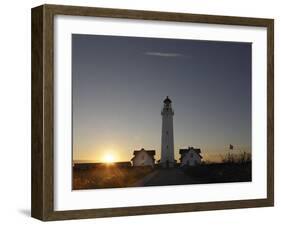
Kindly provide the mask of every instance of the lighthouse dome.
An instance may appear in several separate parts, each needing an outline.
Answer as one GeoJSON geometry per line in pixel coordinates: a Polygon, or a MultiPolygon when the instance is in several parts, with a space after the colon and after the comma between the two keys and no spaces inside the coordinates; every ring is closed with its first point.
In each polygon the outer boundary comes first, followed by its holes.
{"type": "Polygon", "coordinates": [[[166,104],[168,104],[172,102],[169,98],[168,95],[165,100],[163,102],[166,104]]]}

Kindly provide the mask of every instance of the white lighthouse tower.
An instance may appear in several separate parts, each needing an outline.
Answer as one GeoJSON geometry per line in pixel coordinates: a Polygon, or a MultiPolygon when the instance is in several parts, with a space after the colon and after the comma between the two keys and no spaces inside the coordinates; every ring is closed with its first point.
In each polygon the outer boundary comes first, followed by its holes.
{"type": "Polygon", "coordinates": [[[173,124],[173,118],[174,112],[171,105],[172,101],[168,98],[168,95],[164,101],[164,106],[161,113],[162,117],[162,128],[161,149],[161,156],[160,163],[164,168],[174,167],[175,163],[174,154],[174,145],[173,124]]]}

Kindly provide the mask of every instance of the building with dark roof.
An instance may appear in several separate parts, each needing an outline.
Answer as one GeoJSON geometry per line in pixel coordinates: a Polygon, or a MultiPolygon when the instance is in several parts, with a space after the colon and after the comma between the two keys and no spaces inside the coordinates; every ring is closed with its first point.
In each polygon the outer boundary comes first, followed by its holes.
{"type": "Polygon", "coordinates": [[[180,165],[181,167],[186,166],[194,166],[200,164],[201,164],[202,157],[201,154],[201,149],[192,147],[188,147],[188,149],[180,149],[179,152],[181,156],[180,159],[180,165]]]}
{"type": "Polygon", "coordinates": [[[135,166],[149,166],[154,167],[155,163],[155,157],[154,159],[155,154],[155,150],[146,150],[143,148],[140,150],[136,150],[133,152],[134,156],[131,160],[134,167],[135,166]]]}

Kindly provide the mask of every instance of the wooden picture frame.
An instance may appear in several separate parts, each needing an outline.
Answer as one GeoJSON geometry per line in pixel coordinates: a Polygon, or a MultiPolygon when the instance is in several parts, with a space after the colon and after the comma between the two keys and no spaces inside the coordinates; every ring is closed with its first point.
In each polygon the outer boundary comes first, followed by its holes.
{"type": "Polygon", "coordinates": [[[172,213],[177,212],[198,211],[242,208],[274,206],[274,23],[273,19],[250,18],[238,17],[188,14],[117,9],[98,8],[54,5],[43,5],[32,9],[32,117],[32,191],[31,213],[32,217],[45,221],[56,220],[91,218],[135,215],[172,213]],[[53,115],[54,109],[54,61],[54,15],[63,15],[135,19],[146,20],[167,21],[201,23],[227,25],[233,25],[263,27],[267,28],[267,198],[232,201],[225,201],[193,203],[184,203],[164,205],[145,206],[114,208],[90,209],[81,209],[65,211],[54,211],[54,156],[53,147],[54,119],[53,115]]]}

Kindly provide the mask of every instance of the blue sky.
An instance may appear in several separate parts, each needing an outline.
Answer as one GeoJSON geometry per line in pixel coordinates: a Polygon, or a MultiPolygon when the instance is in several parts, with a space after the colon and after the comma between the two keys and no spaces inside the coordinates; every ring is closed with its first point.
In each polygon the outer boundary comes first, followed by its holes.
{"type": "Polygon", "coordinates": [[[72,34],[72,69],[73,91],[73,152],[74,160],[81,160],[102,161],[105,155],[109,153],[114,156],[116,161],[127,161],[131,159],[133,151],[140,148],[155,149],[159,160],[161,140],[161,110],[164,98],[168,95],[172,101],[172,105],[175,113],[174,120],[175,155],[178,159],[178,149],[183,147],[194,146],[201,148],[204,158],[211,158],[225,152],[231,142],[237,150],[250,151],[251,145],[251,43],[224,42],[189,40],[108,36],[72,34]]]}

